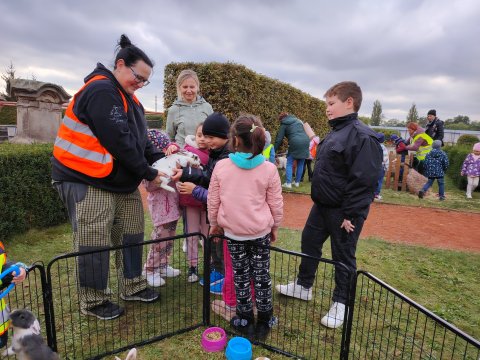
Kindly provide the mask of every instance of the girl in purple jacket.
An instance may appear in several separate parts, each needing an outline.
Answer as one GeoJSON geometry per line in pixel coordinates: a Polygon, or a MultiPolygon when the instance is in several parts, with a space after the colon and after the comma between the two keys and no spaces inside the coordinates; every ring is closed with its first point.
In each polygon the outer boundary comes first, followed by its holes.
{"type": "Polygon", "coordinates": [[[461,173],[462,176],[467,176],[467,180],[468,182],[467,186],[466,195],[467,199],[472,199],[472,192],[475,190],[479,183],[480,173],[480,142],[474,144],[472,153],[468,154],[462,166],[461,173]]]}

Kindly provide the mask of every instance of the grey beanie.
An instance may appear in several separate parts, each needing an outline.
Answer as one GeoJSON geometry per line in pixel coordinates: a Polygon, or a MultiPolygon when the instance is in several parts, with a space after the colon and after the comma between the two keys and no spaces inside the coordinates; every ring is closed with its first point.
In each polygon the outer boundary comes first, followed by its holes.
{"type": "Polygon", "coordinates": [[[443,143],[439,140],[434,140],[436,141],[433,141],[432,147],[433,149],[437,149],[441,148],[442,144],[443,143]]]}

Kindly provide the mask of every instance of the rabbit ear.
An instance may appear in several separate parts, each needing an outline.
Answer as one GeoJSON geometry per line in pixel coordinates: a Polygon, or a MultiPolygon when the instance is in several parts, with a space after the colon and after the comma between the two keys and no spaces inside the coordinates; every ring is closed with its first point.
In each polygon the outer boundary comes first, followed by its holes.
{"type": "Polygon", "coordinates": [[[126,358],[126,360],[136,360],[137,356],[137,352],[136,348],[132,348],[129,352],[126,358]]]}

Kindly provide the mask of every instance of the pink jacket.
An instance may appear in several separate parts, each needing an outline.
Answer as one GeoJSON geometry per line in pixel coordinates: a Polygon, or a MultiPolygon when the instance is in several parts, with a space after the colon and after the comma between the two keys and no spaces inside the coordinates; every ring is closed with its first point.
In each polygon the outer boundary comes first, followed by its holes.
{"type": "Polygon", "coordinates": [[[238,240],[255,239],[266,235],[271,232],[271,228],[278,228],[283,218],[283,201],[280,177],[274,164],[267,161],[252,169],[242,169],[237,166],[229,159],[223,159],[217,163],[213,172],[210,184],[207,204],[209,221],[211,226],[219,226],[223,228],[226,236],[238,240]]]}

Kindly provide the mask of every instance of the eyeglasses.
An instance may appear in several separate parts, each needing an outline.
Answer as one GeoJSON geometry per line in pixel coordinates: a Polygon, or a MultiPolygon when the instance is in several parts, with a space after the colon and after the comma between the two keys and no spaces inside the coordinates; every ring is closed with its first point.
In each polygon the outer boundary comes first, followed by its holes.
{"type": "Polygon", "coordinates": [[[130,71],[131,70],[137,84],[139,84],[143,83],[142,87],[143,86],[147,86],[150,82],[150,81],[137,74],[133,69],[132,67],[129,67],[130,71]]]}

